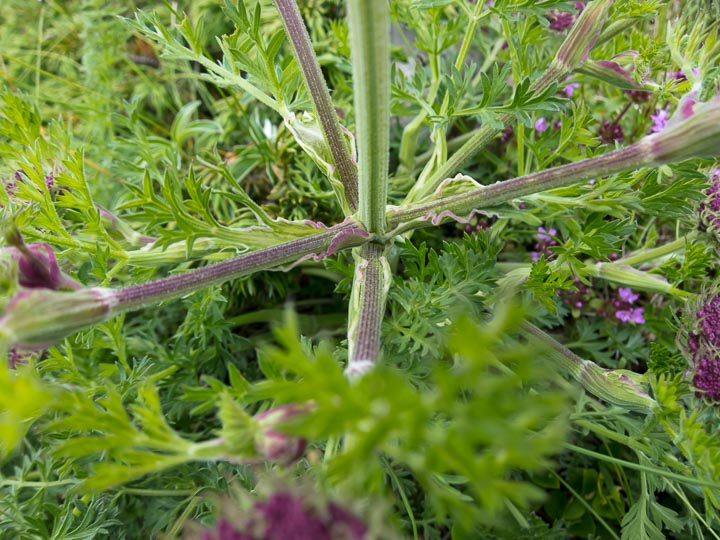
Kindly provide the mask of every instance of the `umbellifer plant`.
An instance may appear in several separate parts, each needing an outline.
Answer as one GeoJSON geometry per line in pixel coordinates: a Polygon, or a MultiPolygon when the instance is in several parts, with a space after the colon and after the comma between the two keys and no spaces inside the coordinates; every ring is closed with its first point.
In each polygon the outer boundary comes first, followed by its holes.
{"type": "MultiPolygon", "coordinates": [[[[684,72],[652,80],[663,58],[631,30],[649,15],[674,11],[662,2],[514,2],[347,0],[344,21],[304,20],[295,0],[268,2],[225,2],[214,21],[232,22],[233,30],[211,43],[201,23],[170,10],[171,24],[142,11],[124,25],[134,38],[156,42],[161,57],[132,55],[138,65],[178,65],[203,103],[203,119],[191,120],[201,103],[181,107],[165,140],[153,132],[152,107],[130,100],[116,140],[106,145],[122,163],[107,174],[122,179],[123,191],[89,186],[85,168],[106,169],[63,138],[97,140],[57,121],[44,130],[30,99],[5,88],[2,118],[3,154],[9,165],[2,198],[6,243],[2,253],[4,308],[0,317],[0,347],[10,362],[0,364],[0,450],[9,464],[0,480],[11,511],[0,510],[0,532],[44,538],[32,521],[40,511],[15,490],[36,489],[42,498],[68,486],[93,495],[74,499],[45,519],[54,535],[83,503],[95,508],[72,526],[81,531],[125,530],[129,538],[161,530],[174,534],[191,517],[210,521],[200,490],[225,491],[229,474],[249,487],[264,474],[314,481],[317,491],[355,501],[353,513],[333,503],[312,502],[301,521],[273,525],[268,502],[245,506],[264,518],[238,518],[249,538],[275,538],[271,530],[294,530],[300,539],[319,534],[388,538],[400,531],[416,538],[566,537],[572,534],[632,538],[717,534],[720,487],[720,449],[706,428],[716,417],[710,393],[690,386],[692,361],[684,369],[677,350],[688,345],[668,323],[687,311],[703,277],[715,263],[705,233],[689,224],[720,149],[717,27],[659,22],[667,56],[684,72]],[[260,339],[243,343],[233,325],[275,320],[268,297],[246,313],[218,287],[261,272],[299,268],[336,280],[348,299],[345,343],[336,349],[297,337],[307,320],[286,312],[274,335],[279,348],[260,339]],[[190,496],[176,519],[128,523],[129,502],[116,514],[107,509],[113,489],[119,496],[190,496]],[[597,138],[588,131],[594,119],[582,103],[570,100],[583,82],[605,91],[597,138]],[[262,165],[285,185],[281,197],[252,187],[252,175],[262,165]],[[219,150],[237,132],[254,141],[241,150],[219,150]],[[349,50],[349,56],[311,41],[310,32],[349,50]],[[630,109],[634,134],[625,136],[621,122],[630,109]],[[505,180],[496,181],[504,162],[492,154],[512,160],[505,180]],[[327,508],[343,513],[333,533],[327,508]],[[520,256],[521,245],[535,242],[533,255],[520,256]],[[245,359],[256,346],[259,371],[245,359]],[[317,198],[318,216],[302,208],[317,198]],[[580,358],[563,339],[593,358],[580,358]],[[155,268],[177,268],[158,279],[155,268]],[[283,154],[293,168],[272,161],[283,154]],[[178,316],[180,298],[190,312],[178,316]]],[[[228,292],[252,300],[254,290],[275,287],[266,276],[228,292]]],[[[702,350],[703,374],[713,372],[716,351],[702,350]]],[[[277,493],[303,506],[284,488],[277,493]]]]}

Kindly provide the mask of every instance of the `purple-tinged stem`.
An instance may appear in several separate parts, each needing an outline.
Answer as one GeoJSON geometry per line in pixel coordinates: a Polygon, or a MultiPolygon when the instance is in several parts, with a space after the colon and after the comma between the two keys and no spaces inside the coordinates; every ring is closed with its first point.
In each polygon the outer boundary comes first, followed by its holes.
{"type": "Polygon", "coordinates": [[[188,293],[262,270],[298,262],[311,257],[319,259],[344,248],[361,245],[370,235],[355,222],[349,221],[323,232],[255,251],[224,261],[179,274],[146,283],[126,287],[115,290],[117,305],[113,308],[113,313],[135,310],[171,298],[178,298],[188,293]]]}
{"type": "Polygon", "coordinates": [[[582,181],[628,170],[647,164],[647,150],[644,146],[637,144],[607,154],[497,183],[460,194],[437,199],[430,202],[393,208],[388,216],[389,229],[415,219],[427,220],[429,225],[437,225],[445,218],[452,218],[464,215],[476,209],[500,204],[516,198],[551,189],[567,186],[582,181]]]}
{"type": "Polygon", "coordinates": [[[367,241],[370,235],[355,222],[348,220],[341,224],[314,235],[290,241],[242,255],[232,259],[154,281],[117,289],[101,288],[90,288],[67,292],[61,292],[45,288],[22,290],[14,295],[0,316],[0,347],[30,350],[45,348],[78,331],[102,322],[117,314],[150,306],[164,300],[178,298],[192,292],[261,270],[275,268],[281,265],[292,263],[296,264],[308,258],[319,259],[341,249],[360,245],[367,241]]]}
{"type": "Polygon", "coordinates": [[[355,256],[356,262],[353,288],[349,310],[349,327],[348,331],[349,351],[349,359],[345,374],[351,378],[361,375],[373,367],[380,357],[380,339],[382,322],[384,318],[386,301],[391,275],[385,252],[385,246],[373,243],[369,243],[356,250],[355,256]]]}
{"type": "Polygon", "coordinates": [[[392,208],[388,216],[388,227],[416,228],[422,224],[408,225],[409,220],[417,220],[435,225],[447,217],[457,219],[461,216],[466,216],[476,209],[496,205],[516,198],[551,189],[568,186],[581,181],[636,169],[645,166],[654,166],[696,158],[712,158],[720,155],[720,94],[705,103],[696,103],[690,93],[685,99],[686,103],[673,117],[670,123],[660,132],[647,136],[633,145],[603,155],[475,189],[456,195],[438,198],[429,202],[392,208]]]}
{"type": "Polygon", "coordinates": [[[322,131],[329,148],[345,190],[345,194],[351,211],[355,212],[358,207],[358,178],[357,167],[353,162],[348,148],[340,129],[339,120],[331,100],[328,88],[322,73],[308,33],[300,13],[294,0],[275,0],[276,5],[291,43],[295,57],[302,72],[311,97],[313,108],[319,120],[322,131]]]}

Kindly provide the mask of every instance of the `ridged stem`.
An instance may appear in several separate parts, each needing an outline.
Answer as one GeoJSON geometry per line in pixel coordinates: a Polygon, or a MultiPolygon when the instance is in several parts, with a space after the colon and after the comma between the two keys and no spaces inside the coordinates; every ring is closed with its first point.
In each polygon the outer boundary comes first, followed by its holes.
{"type": "Polygon", "coordinates": [[[320,258],[331,254],[340,249],[360,245],[367,239],[368,235],[357,223],[347,222],[320,233],[255,251],[227,260],[157,280],[114,290],[116,303],[112,310],[113,314],[137,309],[158,303],[163,300],[181,297],[191,292],[218,284],[262,270],[299,262],[308,257],[320,258]]]}
{"type": "Polygon", "coordinates": [[[650,397],[633,378],[637,375],[625,370],[614,370],[602,368],[593,362],[583,359],[540,329],[525,321],[522,325],[522,331],[536,341],[545,346],[548,356],[554,361],[565,371],[583,386],[585,390],[594,396],[614,405],[631,410],[646,413],[652,412],[657,405],[656,401],[650,397]]]}
{"type": "Polygon", "coordinates": [[[388,225],[391,229],[405,222],[415,219],[427,220],[431,224],[437,224],[444,218],[466,214],[477,208],[482,208],[499,204],[516,198],[551,189],[567,186],[585,180],[634,169],[652,163],[652,154],[646,141],[642,141],[634,145],[603,155],[486,186],[463,193],[424,203],[393,208],[388,216],[388,225]]]}
{"type": "Polygon", "coordinates": [[[385,229],[385,210],[387,198],[390,112],[390,58],[389,45],[390,35],[389,4],[387,0],[347,0],[353,74],[354,96],[359,169],[359,219],[371,234],[383,235],[385,229]]]}
{"type": "Polygon", "coordinates": [[[349,309],[349,327],[348,331],[349,357],[346,373],[349,378],[357,377],[372,368],[379,360],[380,350],[381,325],[384,318],[386,301],[391,278],[391,274],[384,246],[373,243],[368,243],[356,249],[354,254],[356,262],[352,293],[349,309]]]}
{"type": "Polygon", "coordinates": [[[345,139],[341,132],[339,120],[331,100],[329,91],[305,25],[297,6],[295,0],[274,0],[279,11],[296,59],[300,68],[309,91],[313,108],[319,120],[321,129],[332,156],[340,178],[344,187],[345,195],[339,194],[340,201],[346,198],[352,213],[358,210],[358,175],[357,168],[353,161],[345,139]]]}

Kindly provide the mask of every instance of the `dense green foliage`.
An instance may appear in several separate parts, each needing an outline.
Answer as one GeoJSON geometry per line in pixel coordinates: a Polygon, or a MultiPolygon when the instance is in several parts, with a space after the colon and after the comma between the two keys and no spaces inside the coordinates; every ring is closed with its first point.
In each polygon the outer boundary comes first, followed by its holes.
{"type": "MultiPolygon", "coordinates": [[[[0,539],[174,538],[192,522],[210,525],[269,482],[343,501],[368,523],[377,538],[614,538],[619,539],[720,538],[720,449],[717,404],[693,387],[687,332],[719,265],[716,242],[700,225],[699,210],[717,162],[697,159],[610,175],[508,201],[435,226],[413,226],[384,238],[391,275],[382,325],[380,365],[356,380],[346,378],[348,307],[358,250],[260,272],[112,318],[22,358],[14,370],[0,357],[0,539]],[[303,460],[277,467],[253,455],[253,416],[281,404],[313,404],[282,429],[311,442],[303,460]],[[608,380],[606,395],[558,360],[552,344],[527,331],[528,321],[588,361],[608,380]],[[625,406],[621,393],[629,388],[654,404],[650,410],[625,406]]],[[[19,230],[27,243],[50,243],[64,272],[88,287],[118,287],[141,283],[311,235],[347,219],[338,177],[313,112],[313,103],[273,2],[83,0],[36,2],[5,0],[0,19],[0,217],[4,231],[19,230]]],[[[575,1],[392,0],[389,205],[400,206],[416,181],[431,177],[480,125],[504,130],[462,167],[464,175],[434,194],[417,194],[424,201],[607,153],[640,140],[692,90],[705,102],[716,93],[720,79],[717,1],[616,0],[587,64],[539,93],[532,89],[568,33],[551,28],[558,11],[575,13],[575,1]],[[613,60],[613,70],[591,69],[613,60]]],[[[298,1],[342,125],[352,133],[356,128],[350,41],[344,1],[298,1]]],[[[0,309],[21,288],[11,264],[0,278],[0,309]]]]}

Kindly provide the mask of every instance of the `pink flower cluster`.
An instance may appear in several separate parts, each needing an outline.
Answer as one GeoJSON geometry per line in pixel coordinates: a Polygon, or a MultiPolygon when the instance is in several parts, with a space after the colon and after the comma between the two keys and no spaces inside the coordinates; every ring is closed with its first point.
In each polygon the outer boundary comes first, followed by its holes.
{"type": "Polygon", "coordinates": [[[635,304],[640,297],[639,293],[633,292],[631,288],[621,286],[617,291],[617,297],[602,297],[590,286],[582,282],[579,278],[574,277],[574,290],[559,290],[558,294],[564,303],[574,310],[580,310],[584,308],[599,316],[616,320],[622,323],[644,324],[646,322],[644,316],[644,308],[635,304]]]}
{"type": "Polygon", "coordinates": [[[283,540],[294,539],[333,540],[361,540],[367,537],[368,527],[360,518],[338,504],[332,502],[326,505],[321,505],[313,498],[301,497],[297,494],[285,491],[275,493],[265,501],[256,502],[247,516],[241,516],[234,519],[220,519],[212,530],[207,530],[202,533],[201,540],[283,540]]]}

